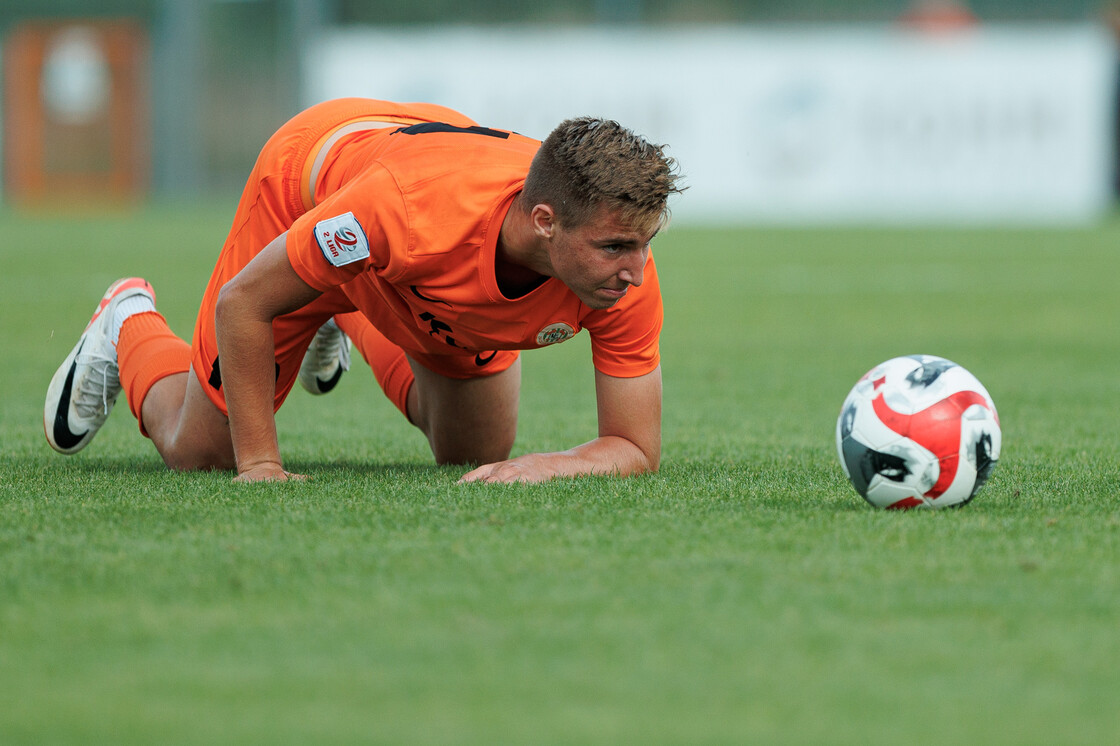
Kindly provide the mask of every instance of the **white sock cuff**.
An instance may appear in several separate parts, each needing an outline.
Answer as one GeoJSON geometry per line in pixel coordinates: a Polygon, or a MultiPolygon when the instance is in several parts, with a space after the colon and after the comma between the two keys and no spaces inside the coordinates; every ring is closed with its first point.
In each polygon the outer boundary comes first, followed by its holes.
{"type": "Polygon", "coordinates": [[[121,329],[125,320],[129,317],[138,313],[157,310],[148,295],[139,294],[125,299],[118,304],[114,311],[112,337],[111,341],[114,346],[118,343],[121,329]]]}

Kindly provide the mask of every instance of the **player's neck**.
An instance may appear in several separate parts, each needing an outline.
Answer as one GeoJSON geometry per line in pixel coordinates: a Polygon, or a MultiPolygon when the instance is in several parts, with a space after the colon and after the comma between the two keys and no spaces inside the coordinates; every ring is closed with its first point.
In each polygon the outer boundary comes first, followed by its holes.
{"type": "Polygon", "coordinates": [[[551,274],[546,252],[542,250],[525,214],[516,200],[508,212],[500,230],[495,256],[495,274],[499,290],[508,298],[516,298],[526,294],[545,282],[551,274]]]}

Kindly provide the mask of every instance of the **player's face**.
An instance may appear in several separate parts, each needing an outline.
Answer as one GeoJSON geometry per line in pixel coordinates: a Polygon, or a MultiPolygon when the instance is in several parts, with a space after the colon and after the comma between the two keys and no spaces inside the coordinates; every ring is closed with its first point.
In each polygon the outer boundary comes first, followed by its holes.
{"type": "Polygon", "coordinates": [[[566,229],[558,225],[549,244],[549,253],[555,276],[566,284],[586,306],[596,309],[609,308],[618,302],[631,286],[641,285],[650,242],[656,233],[641,231],[621,221],[612,210],[602,209],[589,221],[583,225],[566,229]]]}

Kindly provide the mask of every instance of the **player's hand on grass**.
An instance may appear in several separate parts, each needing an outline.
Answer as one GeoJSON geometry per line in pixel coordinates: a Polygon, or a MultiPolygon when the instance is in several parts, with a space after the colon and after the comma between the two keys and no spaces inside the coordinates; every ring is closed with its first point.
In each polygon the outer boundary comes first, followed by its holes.
{"type": "Polygon", "coordinates": [[[255,465],[240,472],[233,481],[237,483],[266,482],[297,480],[301,481],[309,478],[305,475],[292,473],[285,470],[280,464],[269,462],[255,465]]]}
{"type": "Polygon", "coordinates": [[[558,473],[551,461],[542,454],[529,454],[509,460],[483,465],[465,474],[458,482],[462,483],[475,482],[500,483],[526,482],[531,483],[544,482],[556,477],[558,473]]]}

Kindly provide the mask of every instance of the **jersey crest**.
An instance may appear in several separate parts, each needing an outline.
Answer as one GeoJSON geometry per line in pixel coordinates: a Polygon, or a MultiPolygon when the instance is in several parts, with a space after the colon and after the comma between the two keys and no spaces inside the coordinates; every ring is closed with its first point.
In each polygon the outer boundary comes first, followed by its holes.
{"type": "Polygon", "coordinates": [[[560,343],[573,337],[576,333],[574,328],[569,324],[562,322],[558,322],[546,326],[539,331],[536,340],[538,345],[542,346],[560,343]]]}

